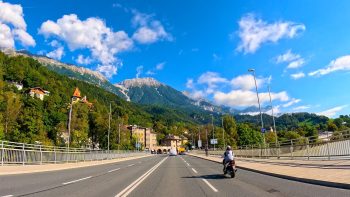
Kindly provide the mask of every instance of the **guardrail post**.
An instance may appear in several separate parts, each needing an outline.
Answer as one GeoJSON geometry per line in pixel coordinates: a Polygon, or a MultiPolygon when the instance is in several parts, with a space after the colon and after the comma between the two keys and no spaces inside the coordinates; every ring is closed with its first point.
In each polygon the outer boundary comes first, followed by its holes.
{"type": "Polygon", "coordinates": [[[55,165],[57,161],[56,149],[54,145],[54,161],[55,165]]]}
{"type": "Polygon", "coordinates": [[[40,165],[42,165],[42,146],[40,144],[40,165]]]}
{"type": "Polygon", "coordinates": [[[2,141],[1,148],[2,153],[1,154],[1,166],[3,166],[4,162],[4,141],[2,141]]]}
{"type": "Polygon", "coordinates": [[[293,141],[291,139],[290,153],[291,151],[291,159],[293,160],[294,159],[293,156],[293,147],[294,149],[293,145],[293,141]]]}
{"type": "Polygon", "coordinates": [[[25,165],[25,146],[23,142],[22,145],[22,165],[25,165]]]}

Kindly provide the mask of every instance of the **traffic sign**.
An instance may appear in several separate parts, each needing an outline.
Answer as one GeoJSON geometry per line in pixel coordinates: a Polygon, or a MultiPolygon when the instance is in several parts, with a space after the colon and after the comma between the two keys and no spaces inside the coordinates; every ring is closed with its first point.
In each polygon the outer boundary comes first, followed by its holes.
{"type": "Polygon", "coordinates": [[[264,133],[266,132],[266,129],[265,128],[261,128],[261,132],[264,133]]]}
{"type": "Polygon", "coordinates": [[[217,139],[212,139],[211,138],[210,143],[214,145],[214,144],[218,144],[218,143],[217,139]]]}
{"type": "Polygon", "coordinates": [[[200,140],[198,140],[198,148],[201,148],[202,146],[202,141],[200,140]]]}

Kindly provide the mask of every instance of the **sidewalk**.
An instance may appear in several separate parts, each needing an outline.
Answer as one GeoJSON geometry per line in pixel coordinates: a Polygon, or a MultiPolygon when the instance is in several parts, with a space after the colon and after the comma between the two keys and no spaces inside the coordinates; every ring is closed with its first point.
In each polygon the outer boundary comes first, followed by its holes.
{"type": "MultiPolygon", "coordinates": [[[[237,167],[243,169],[265,174],[282,178],[304,182],[326,186],[342,188],[346,189],[350,189],[350,160],[342,160],[320,161],[294,160],[278,160],[262,159],[240,158],[236,158],[236,163],[237,167]]],[[[222,158],[217,156],[209,156],[194,154],[189,154],[189,155],[220,163],[222,163],[222,158]]]]}
{"type": "Polygon", "coordinates": [[[109,160],[95,161],[89,161],[73,163],[64,163],[54,164],[32,165],[10,165],[0,166],[0,175],[10,175],[17,174],[30,173],[41,172],[52,171],[69,169],[76,168],[87,167],[91,166],[107,164],[136,159],[146,157],[153,156],[150,154],[145,154],[147,155],[131,157],[114,159],[109,160]]]}

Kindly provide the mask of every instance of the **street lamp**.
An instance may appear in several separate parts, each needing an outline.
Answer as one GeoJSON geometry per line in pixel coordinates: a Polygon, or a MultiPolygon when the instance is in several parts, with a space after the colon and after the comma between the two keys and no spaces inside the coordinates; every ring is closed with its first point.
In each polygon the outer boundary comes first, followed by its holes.
{"type": "Polygon", "coordinates": [[[109,121],[108,136],[108,158],[110,154],[109,155],[110,151],[110,133],[111,119],[111,102],[109,108],[110,108],[109,117],[109,121]]]}
{"type": "Polygon", "coordinates": [[[213,131],[212,129],[213,139],[212,138],[213,145],[213,149],[215,152],[215,143],[214,138],[215,140],[215,134],[213,122],[213,114],[210,114],[212,118],[212,127],[213,131]]]}
{"type": "MultiPolygon", "coordinates": [[[[263,132],[264,126],[262,115],[260,103],[260,99],[259,98],[257,85],[256,78],[255,69],[248,69],[248,72],[252,72],[253,74],[255,84],[257,97],[260,114],[261,124],[261,132],[263,132]]],[[[264,145],[265,143],[265,136],[264,138],[264,145]]]]}

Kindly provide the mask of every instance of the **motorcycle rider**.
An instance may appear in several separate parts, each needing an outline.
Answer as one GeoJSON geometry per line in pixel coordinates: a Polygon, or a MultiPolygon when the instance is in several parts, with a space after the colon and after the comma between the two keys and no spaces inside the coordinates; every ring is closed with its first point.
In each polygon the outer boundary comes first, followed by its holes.
{"type": "Polygon", "coordinates": [[[234,154],[232,150],[231,146],[227,146],[226,151],[224,153],[223,165],[224,165],[223,171],[225,172],[226,166],[227,162],[228,164],[229,162],[234,160],[234,154]]]}

